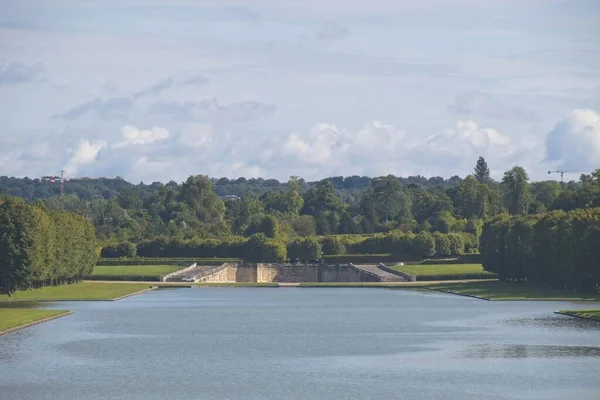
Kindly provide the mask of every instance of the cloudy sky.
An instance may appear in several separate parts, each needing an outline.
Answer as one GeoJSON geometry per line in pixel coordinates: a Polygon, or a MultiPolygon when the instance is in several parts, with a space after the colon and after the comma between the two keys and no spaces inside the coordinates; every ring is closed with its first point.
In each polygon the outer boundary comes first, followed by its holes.
{"type": "Polygon", "coordinates": [[[342,175],[452,176],[470,173],[479,154],[486,157],[495,178],[514,165],[523,165],[534,179],[547,179],[547,170],[567,169],[573,179],[600,166],[600,2],[593,0],[243,0],[44,0],[0,0],[0,175],[38,177],[67,171],[67,176],[121,176],[130,181],[183,180],[190,174],[207,174],[214,177],[260,177],[285,180],[292,174],[311,180],[342,175]]]}

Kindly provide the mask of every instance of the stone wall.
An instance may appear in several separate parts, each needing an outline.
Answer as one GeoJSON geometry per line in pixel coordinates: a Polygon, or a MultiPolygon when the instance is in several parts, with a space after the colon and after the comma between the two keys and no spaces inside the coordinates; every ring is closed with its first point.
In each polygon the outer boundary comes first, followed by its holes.
{"type": "Polygon", "coordinates": [[[381,280],[377,275],[363,270],[358,267],[351,264],[272,264],[263,263],[257,264],[227,263],[210,271],[198,278],[198,282],[252,282],[269,283],[274,282],[289,283],[312,282],[377,282],[381,280]]]}

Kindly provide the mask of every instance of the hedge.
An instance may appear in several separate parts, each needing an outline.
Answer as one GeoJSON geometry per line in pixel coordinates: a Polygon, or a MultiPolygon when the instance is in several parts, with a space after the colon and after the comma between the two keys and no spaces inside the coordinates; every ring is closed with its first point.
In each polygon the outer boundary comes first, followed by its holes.
{"type": "Polygon", "coordinates": [[[92,275],[85,278],[86,280],[105,281],[151,281],[156,282],[160,281],[160,277],[155,275],[144,276],[142,275],[127,276],[119,275],[108,275],[96,276],[92,275]]]}
{"type": "Polygon", "coordinates": [[[324,261],[327,263],[337,263],[344,264],[351,263],[355,264],[374,263],[386,262],[407,261],[416,261],[421,259],[415,256],[395,254],[388,253],[386,254],[351,254],[336,256],[324,256],[324,261]]]}
{"type": "Polygon", "coordinates": [[[593,209],[577,209],[569,212],[555,211],[523,217],[503,215],[494,218],[484,224],[481,241],[482,264],[486,270],[497,273],[501,280],[547,285],[551,288],[590,292],[600,289],[600,208],[593,209]]]}
{"type": "Polygon", "coordinates": [[[416,281],[438,281],[457,280],[480,279],[495,279],[498,277],[497,274],[486,272],[481,273],[461,274],[455,274],[451,275],[447,274],[436,275],[432,275],[416,276],[416,281]]]}
{"type": "Polygon", "coordinates": [[[98,261],[95,265],[102,266],[123,266],[146,265],[162,265],[166,264],[189,265],[196,263],[202,265],[220,265],[224,263],[231,263],[242,262],[242,259],[228,258],[208,258],[210,259],[194,258],[146,258],[144,259],[103,259],[98,261]]]}

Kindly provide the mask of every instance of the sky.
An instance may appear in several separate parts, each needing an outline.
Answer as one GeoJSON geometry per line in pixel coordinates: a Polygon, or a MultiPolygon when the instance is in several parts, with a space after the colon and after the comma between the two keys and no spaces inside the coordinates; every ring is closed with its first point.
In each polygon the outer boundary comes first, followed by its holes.
{"type": "Polygon", "coordinates": [[[66,177],[120,177],[133,182],[182,181],[194,173],[220,178],[257,177],[287,180],[292,174],[312,181],[332,176],[380,175],[464,176],[471,173],[479,155],[485,157],[495,179],[517,164],[525,168],[533,180],[561,178],[547,171],[566,170],[568,180],[600,167],[600,2],[593,0],[360,0],[97,0],[0,0],[0,176],[35,177],[59,174],[64,168],[66,177]]]}

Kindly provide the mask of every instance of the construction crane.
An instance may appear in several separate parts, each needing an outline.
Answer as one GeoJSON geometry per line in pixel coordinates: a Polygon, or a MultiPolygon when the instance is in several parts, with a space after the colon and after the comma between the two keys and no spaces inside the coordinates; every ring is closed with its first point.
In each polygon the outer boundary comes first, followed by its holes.
{"type": "Polygon", "coordinates": [[[42,177],[43,182],[44,181],[47,181],[51,183],[55,183],[58,179],[60,182],[60,195],[63,196],[64,196],[64,180],[65,182],[64,175],[65,170],[61,170],[61,175],[59,179],[53,176],[49,177],[42,177]]]}
{"type": "Polygon", "coordinates": [[[559,173],[561,177],[561,183],[563,183],[564,179],[564,175],[568,172],[564,170],[556,170],[554,171],[548,171],[548,174],[557,173],[559,173]]]}

